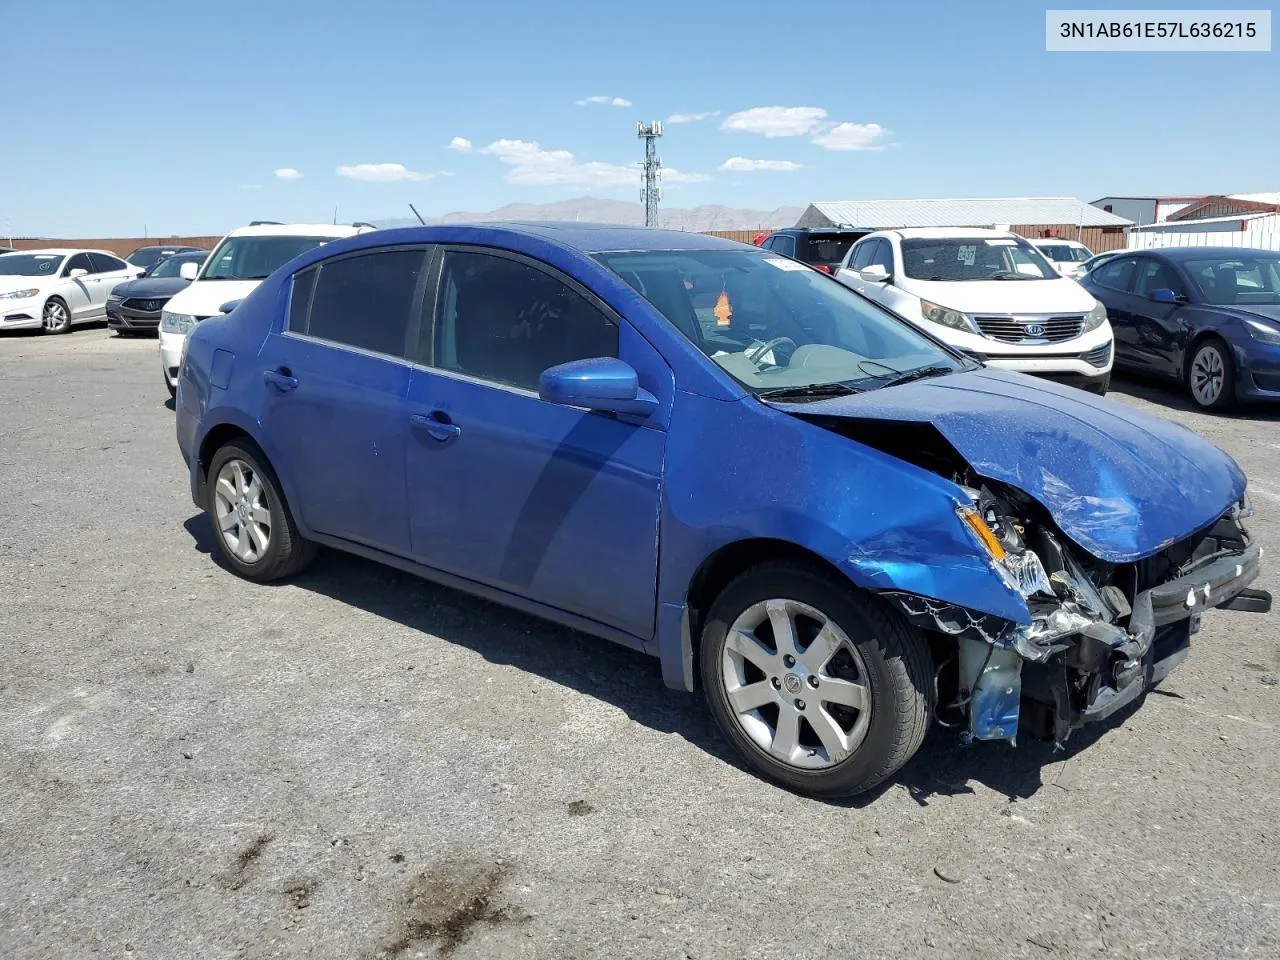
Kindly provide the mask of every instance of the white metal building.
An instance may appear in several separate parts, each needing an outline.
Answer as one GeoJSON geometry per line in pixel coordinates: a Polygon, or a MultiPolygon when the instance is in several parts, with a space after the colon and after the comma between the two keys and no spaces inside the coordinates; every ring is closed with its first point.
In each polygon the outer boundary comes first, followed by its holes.
{"type": "Polygon", "coordinates": [[[1071,197],[1043,198],[930,199],[822,201],[810,203],[796,223],[797,227],[848,227],[873,230],[913,227],[947,226],[1007,229],[1030,226],[1049,228],[1120,228],[1130,225],[1132,221],[1071,197]]]}
{"type": "Polygon", "coordinates": [[[1259,213],[1168,222],[1130,228],[1127,232],[1127,248],[1132,249],[1146,249],[1162,247],[1197,246],[1230,246],[1280,251],[1280,213],[1259,213]]]}

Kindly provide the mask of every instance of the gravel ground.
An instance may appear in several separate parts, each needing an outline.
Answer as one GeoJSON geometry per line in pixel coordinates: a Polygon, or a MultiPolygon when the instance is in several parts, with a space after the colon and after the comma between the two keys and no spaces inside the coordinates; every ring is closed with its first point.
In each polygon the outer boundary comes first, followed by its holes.
{"type": "MultiPolygon", "coordinates": [[[[965,748],[936,728],[910,767],[874,796],[838,806],[796,797],[759,781],[736,765],[698,700],[663,689],[656,661],[353,558],[327,554],[296,582],[267,588],[240,581],[210,560],[211,531],[190,503],[153,343],[86,328],[63,337],[0,336],[0,956],[74,958],[666,957],[1273,957],[1280,954],[1280,652],[1276,617],[1220,612],[1207,619],[1190,661],[1123,721],[1077,736],[1063,752],[1033,742],[965,748]]],[[[1253,480],[1256,534],[1280,553],[1280,415],[1261,411],[1224,419],[1191,412],[1174,391],[1122,381],[1115,398],[1184,421],[1236,456],[1253,480]]],[[[1260,585],[1278,588],[1275,558],[1260,585]]]]}

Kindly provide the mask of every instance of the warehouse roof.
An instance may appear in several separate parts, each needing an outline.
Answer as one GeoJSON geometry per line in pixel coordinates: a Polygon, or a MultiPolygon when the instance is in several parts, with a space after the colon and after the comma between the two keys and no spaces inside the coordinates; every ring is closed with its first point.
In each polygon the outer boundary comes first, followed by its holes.
{"type": "Polygon", "coordinates": [[[1072,197],[1038,198],[930,199],[846,201],[819,201],[811,203],[800,219],[798,226],[845,225],[878,229],[924,226],[991,226],[995,224],[1023,225],[1042,224],[1069,224],[1090,227],[1119,227],[1131,225],[1132,221],[1104,211],[1072,197]]]}

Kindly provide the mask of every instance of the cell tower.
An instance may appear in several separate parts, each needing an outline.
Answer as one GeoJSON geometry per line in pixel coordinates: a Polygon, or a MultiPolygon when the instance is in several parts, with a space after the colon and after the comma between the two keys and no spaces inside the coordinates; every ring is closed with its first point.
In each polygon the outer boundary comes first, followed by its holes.
{"type": "Polygon", "coordinates": [[[658,208],[661,197],[661,161],[656,152],[656,140],[664,134],[661,121],[655,121],[647,124],[642,122],[637,124],[637,137],[645,141],[645,153],[642,176],[642,199],[645,209],[645,226],[658,227],[658,208]]]}

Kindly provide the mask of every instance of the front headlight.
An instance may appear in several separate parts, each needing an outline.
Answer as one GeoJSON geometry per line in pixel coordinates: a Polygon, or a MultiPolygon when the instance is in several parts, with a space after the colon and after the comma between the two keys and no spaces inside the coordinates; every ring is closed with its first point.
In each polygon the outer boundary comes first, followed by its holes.
{"type": "Polygon", "coordinates": [[[36,296],[40,292],[38,288],[30,288],[26,289],[0,293],[0,300],[9,299],[25,299],[36,296]]]}
{"type": "Polygon", "coordinates": [[[1247,319],[1244,322],[1246,329],[1252,338],[1261,342],[1274,345],[1280,344],[1280,328],[1266,322],[1247,319]]]}
{"type": "Polygon", "coordinates": [[[989,556],[995,568],[1007,584],[1026,599],[1040,592],[1053,597],[1054,591],[1038,554],[1022,546],[1020,537],[1014,535],[1010,550],[992,528],[992,524],[1001,525],[1001,520],[993,515],[988,522],[978,510],[968,506],[962,506],[957,509],[957,515],[989,556]]]}
{"type": "Polygon", "coordinates": [[[1094,307],[1090,310],[1085,319],[1084,332],[1091,331],[1100,327],[1108,320],[1106,307],[1101,302],[1095,302],[1094,307]]]}
{"type": "Polygon", "coordinates": [[[959,312],[928,301],[922,300],[921,305],[922,316],[927,320],[965,332],[976,333],[974,326],[965,315],[959,312]]]}
{"type": "Polygon", "coordinates": [[[160,331],[168,333],[181,334],[186,335],[196,323],[195,316],[164,311],[163,310],[160,323],[160,331]]]}

